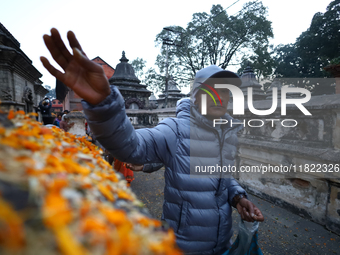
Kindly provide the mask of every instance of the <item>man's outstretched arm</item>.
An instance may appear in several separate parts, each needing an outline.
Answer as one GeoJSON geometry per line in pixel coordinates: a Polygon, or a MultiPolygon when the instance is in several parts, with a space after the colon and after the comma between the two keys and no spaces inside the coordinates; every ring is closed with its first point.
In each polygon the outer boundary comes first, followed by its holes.
{"type": "Polygon", "coordinates": [[[51,65],[45,57],[40,57],[44,66],[50,73],[84,99],[83,105],[85,113],[89,121],[90,127],[99,142],[121,161],[134,163],[161,162],[166,163],[174,154],[174,150],[177,146],[173,146],[177,139],[173,123],[162,124],[152,129],[140,130],[136,133],[125,113],[125,107],[124,100],[117,89],[113,85],[110,89],[109,83],[101,66],[88,59],[73,32],[69,31],[67,36],[70,46],[73,51],[73,55],[69,52],[61,38],[57,29],[51,28],[51,35],[44,35],[43,39],[54,60],[63,68],[64,74],[51,65]]]}
{"type": "Polygon", "coordinates": [[[88,119],[88,123],[95,137],[103,147],[104,147],[116,158],[123,162],[138,164],[143,164],[151,162],[161,162],[167,165],[175,154],[177,147],[177,127],[175,122],[170,119],[162,122],[154,128],[142,129],[135,131],[130,121],[125,112],[125,103],[123,98],[118,90],[115,86],[111,86],[111,94],[103,101],[100,104],[93,106],[84,101],[82,103],[84,112],[88,119]]]}

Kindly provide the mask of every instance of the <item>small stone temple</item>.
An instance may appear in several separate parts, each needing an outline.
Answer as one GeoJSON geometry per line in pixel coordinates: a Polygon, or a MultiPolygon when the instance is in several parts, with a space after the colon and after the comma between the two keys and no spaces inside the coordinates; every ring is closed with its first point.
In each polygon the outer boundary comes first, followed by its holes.
{"type": "Polygon", "coordinates": [[[34,112],[38,106],[40,102],[49,91],[42,86],[42,82],[40,79],[42,75],[32,64],[32,62],[20,48],[20,44],[8,30],[0,22],[0,91],[1,107],[6,110],[12,108],[16,110],[23,110],[26,112],[34,112]]]}
{"type": "Polygon", "coordinates": [[[164,90],[162,94],[159,95],[159,99],[157,100],[158,104],[158,108],[171,108],[176,107],[176,102],[182,98],[187,97],[187,95],[183,94],[179,88],[176,86],[178,85],[173,78],[171,76],[168,82],[168,96],[166,105],[165,106],[166,96],[166,91],[164,90]]]}
{"type": "Polygon", "coordinates": [[[248,65],[241,76],[242,84],[240,87],[245,97],[245,101],[248,96],[248,89],[249,87],[252,88],[252,92],[253,100],[261,100],[266,98],[266,96],[262,88],[262,85],[258,83],[258,82],[252,68],[248,65]]]}
{"type": "Polygon", "coordinates": [[[149,104],[149,98],[151,94],[151,91],[147,90],[146,85],[140,83],[141,81],[135,76],[135,72],[131,64],[128,63],[129,60],[125,57],[125,53],[123,50],[119,65],[118,63],[116,67],[115,72],[109,80],[110,84],[116,86],[119,90],[125,100],[126,109],[148,109],[150,105],[149,104]]]}

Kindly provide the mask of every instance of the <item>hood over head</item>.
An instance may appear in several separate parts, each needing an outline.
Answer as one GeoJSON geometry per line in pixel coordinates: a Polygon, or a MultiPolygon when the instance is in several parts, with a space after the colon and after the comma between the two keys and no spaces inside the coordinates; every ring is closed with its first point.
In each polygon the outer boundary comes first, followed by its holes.
{"type": "Polygon", "coordinates": [[[223,69],[215,65],[211,65],[198,71],[195,76],[195,78],[192,87],[191,93],[193,101],[195,101],[195,96],[197,92],[199,87],[209,79],[211,79],[215,78],[220,80],[221,78],[225,79],[226,84],[231,84],[235,85],[239,87],[241,86],[242,82],[240,78],[236,73],[229,71],[223,69]]]}
{"type": "Polygon", "coordinates": [[[176,117],[184,117],[186,115],[190,116],[190,98],[188,97],[184,98],[183,98],[177,101],[176,108],[176,117]]]}

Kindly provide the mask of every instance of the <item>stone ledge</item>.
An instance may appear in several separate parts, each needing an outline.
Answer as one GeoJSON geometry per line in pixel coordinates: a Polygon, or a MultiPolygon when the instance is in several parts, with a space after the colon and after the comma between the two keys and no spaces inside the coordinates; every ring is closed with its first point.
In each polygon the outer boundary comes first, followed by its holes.
{"type": "Polygon", "coordinates": [[[73,111],[71,112],[66,115],[68,117],[66,118],[75,119],[85,119],[85,114],[81,111],[75,111],[73,112],[73,111]]]}
{"type": "Polygon", "coordinates": [[[257,149],[261,148],[267,150],[272,150],[277,153],[281,152],[297,155],[315,159],[318,159],[323,161],[339,163],[340,161],[340,150],[337,150],[329,148],[323,148],[321,149],[313,147],[308,147],[288,144],[276,141],[277,142],[265,141],[261,141],[250,139],[239,137],[239,144],[244,146],[248,146],[248,147],[257,149]]]}
{"type": "MultiPolygon", "coordinates": [[[[306,103],[302,104],[308,109],[339,109],[340,107],[340,96],[337,94],[333,94],[335,95],[330,95],[312,96],[310,100],[306,103]]],[[[264,100],[254,101],[253,104],[254,108],[259,110],[262,109],[270,109],[272,105],[272,101],[271,99],[269,100],[264,100]]],[[[301,111],[294,105],[288,104],[286,109],[301,111]]],[[[230,112],[233,108],[233,104],[230,102],[228,105],[228,109],[230,112]]],[[[281,99],[278,99],[278,102],[277,109],[281,109],[281,99]]],[[[245,99],[245,110],[249,110],[247,101],[245,99]]]]}

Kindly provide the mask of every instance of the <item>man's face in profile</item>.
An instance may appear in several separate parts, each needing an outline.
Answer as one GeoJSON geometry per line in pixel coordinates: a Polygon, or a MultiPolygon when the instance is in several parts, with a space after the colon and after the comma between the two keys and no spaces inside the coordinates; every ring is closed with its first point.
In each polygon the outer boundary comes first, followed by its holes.
{"type": "MultiPolygon", "coordinates": [[[[214,89],[217,93],[221,100],[221,103],[220,101],[215,94],[211,91],[210,91],[212,96],[213,94],[215,101],[215,103],[212,97],[206,92],[203,90],[199,89],[199,90],[196,95],[196,99],[195,101],[201,114],[202,114],[202,94],[206,94],[207,102],[207,113],[205,117],[210,120],[217,119],[225,115],[227,111],[227,107],[229,100],[229,90],[227,89],[214,89]]],[[[215,83],[213,83],[215,79],[213,80],[208,80],[208,81],[204,83],[214,88],[215,83]]],[[[204,86],[203,84],[202,89],[204,86]]]]}

